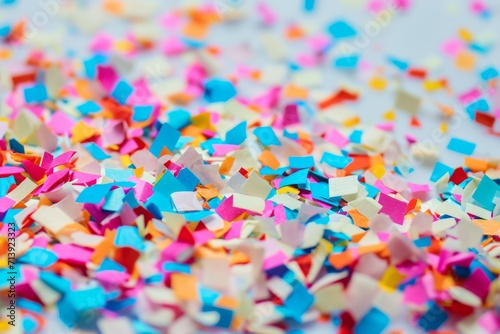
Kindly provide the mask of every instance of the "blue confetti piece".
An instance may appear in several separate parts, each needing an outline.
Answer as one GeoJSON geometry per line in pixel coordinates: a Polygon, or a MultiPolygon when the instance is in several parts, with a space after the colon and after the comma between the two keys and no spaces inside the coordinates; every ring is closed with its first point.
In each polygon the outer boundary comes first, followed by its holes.
{"type": "Polygon", "coordinates": [[[133,115],[132,120],[136,122],[141,122],[145,121],[149,119],[153,111],[153,106],[134,106],[133,109],[133,115]]]}
{"type": "Polygon", "coordinates": [[[469,46],[470,50],[485,54],[486,53],[487,53],[491,50],[492,46],[490,45],[483,45],[476,43],[470,43],[469,46]]]}
{"type": "Polygon", "coordinates": [[[430,331],[437,330],[445,323],[448,318],[448,314],[435,303],[432,303],[426,313],[420,317],[417,322],[418,326],[428,332],[430,331]]]}
{"type": "Polygon", "coordinates": [[[304,0],[304,10],[308,12],[310,12],[314,10],[316,2],[316,0],[304,0]]]}
{"type": "Polygon", "coordinates": [[[374,198],[380,191],[379,189],[371,185],[362,183],[361,184],[366,188],[364,189],[368,192],[367,197],[374,198]]]}
{"type": "Polygon", "coordinates": [[[451,138],[450,141],[447,146],[447,149],[460,153],[467,155],[471,155],[474,151],[476,147],[476,144],[463,140],[456,138],[451,138]]]}
{"type": "Polygon", "coordinates": [[[204,41],[192,39],[184,37],[181,38],[183,44],[187,47],[189,48],[198,49],[203,48],[206,44],[204,41]]]}
{"type": "Polygon", "coordinates": [[[111,158],[111,156],[104,152],[98,145],[93,142],[89,142],[91,143],[87,143],[83,144],[83,147],[91,154],[93,158],[99,161],[105,160],[109,158],[111,158]]]}
{"type": "Polygon", "coordinates": [[[328,28],[329,33],[335,38],[337,39],[341,39],[353,37],[357,35],[357,34],[353,27],[346,22],[342,20],[340,20],[331,24],[328,28]]]}
{"type": "Polygon", "coordinates": [[[129,247],[135,249],[139,251],[143,251],[145,249],[145,245],[143,244],[143,240],[139,233],[138,228],[134,226],[120,226],[117,230],[116,236],[114,242],[115,246],[120,247],[129,247]]]}
{"type": "Polygon", "coordinates": [[[359,334],[363,334],[367,333],[374,334],[379,334],[383,332],[385,328],[390,324],[390,318],[384,313],[376,308],[372,308],[357,324],[354,330],[354,333],[359,334]]]}
{"type": "Polygon", "coordinates": [[[40,84],[38,84],[31,87],[25,88],[24,93],[24,95],[26,103],[41,103],[47,100],[48,96],[47,91],[45,86],[40,84]]]}
{"type": "Polygon", "coordinates": [[[127,270],[123,266],[115,261],[105,257],[101,264],[97,270],[97,272],[106,271],[111,271],[124,272],[127,270]]]}
{"type": "Polygon", "coordinates": [[[11,30],[11,27],[9,26],[4,26],[0,27],[0,37],[6,37],[10,34],[11,30]]]}
{"type": "Polygon", "coordinates": [[[116,312],[130,307],[137,303],[137,300],[134,298],[125,298],[127,299],[117,300],[111,300],[106,303],[106,309],[116,312]]]}
{"type": "Polygon", "coordinates": [[[283,135],[285,137],[289,138],[293,140],[298,140],[299,136],[298,138],[298,133],[296,133],[288,132],[285,128],[283,135]]]}
{"type": "Polygon", "coordinates": [[[113,184],[97,184],[84,189],[77,198],[76,201],[78,203],[82,203],[99,204],[100,202],[111,189],[113,184]]]}
{"type": "Polygon", "coordinates": [[[178,130],[183,128],[190,124],[191,115],[188,111],[179,109],[178,110],[174,110],[168,113],[168,122],[174,129],[178,130]]]}
{"type": "Polygon", "coordinates": [[[487,68],[481,72],[480,76],[483,81],[487,81],[498,77],[499,75],[499,73],[497,69],[492,67],[488,67],[490,68],[487,68]]]}
{"type": "Polygon", "coordinates": [[[174,150],[180,150],[186,145],[192,142],[194,139],[193,137],[181,136],[177,143],[174,150]]]}
{"type": "Polygon", "coordinates": [[[122,188],[118,188],[116,189],[111,191],[106,194],[105,198],[105,202],[102,207],[103,210],[111,212],[117,212],[121,210],[125,196],[124,190],[122,188]]]}
{"type": "Polygon", "coordinates": [[[263,176],[267,176],[274,175],[272,176],[283,175],[288,169],[288,167],[281,167],[275,170],[269,167],[270,166],[265,166],[260,170],[260,174],[263,176]]]}
{"type": "Polygon", "coordinates": [[[156,137],[150,147],[150,152],[158,158],[160,155],[163,148],[165,147],[171,152],[173,152],[178,141],[181,136],[180,132],[167,123],[164,123],[158,133],[156,137]]]}
{"type": "Polygon", "coordinates": [[[97,66],[101,64],[105,64],[107,61],[107,57],[99,54],[83,62],[85,73],[86,74],[88,78],[93,79],[96,77],[97,71],[97,66]]]}
{"type": "Polygon", "coordinates": [[[89,289],[83,290],[71,291],[67,293],[64,299],[67,298],[69,303],[74,310],[78,312],[83,312],[88,310],[95,309],[103,308],[106,303],[106,296],[104,290],[100,287],[96,287],[89,289]]]}
{"type": "Polygon", "coordinates": [[[470,119],[474,120],[476,111],[485,112],[489,111],[490,109],[488,102],[484,99],[480,99],[476,101],[467,106],[465,109],[470,118],[470,119]]]}
{"type": "Polygon", "coordinates": [[[137,200],[135,196],[134,191],[128,191],[125,196],[123,200],[124,203],[126,203],[133,209],[139,206],[140,204],[137,200]]]}
{"type": "Polygon", "coordinates": [[[118,83],[111,94],[112,97],[118,102],[122,105],[125,105],[128,99],[132,93],[134,88],[124,81],[119,81],[118,83]]]}
{"type": "Polygon", "coordinates": [[[166,197],[160,193],[154,193],[147,201],[145,204],[146,208],[158,219],[162,219],[162,212],[172,212],[170,213],[176,212],[173,207],[172,201],[171,201],[170,197],[166,197]]]}
{"type": "Polygon", "coordinates": [[[247,122],[245,121],[237,125],[226,133],[226,138],[225,142],[228,144],[239,145],[243,143],[246,140],[247,136],[246,130],[247,128],[247,122]]]}
{"type": "Polygon", "coordinates": [[[10,149],[16,153],[19,153],[24,154],[25,152],[24,146],[15,139],[13,138],[12,137],[9,141],[9,143],[10,149]]]}
{"type": "Polygon", "coordinates": [[[163,270],[166,272],[176,272],[188,274],[191,274],[191,269],[189,265],[181,263],[171,262],[165,262],[163,265],[163,270]]]}
{"type": "Polygon", "coordinates": [[[302,284],[297,281],[295,281],[293,285],[293,290],[291,294],[286,298],[283,305],[287,308],[291,315],[295,320],[299,321],[302,315],[311,307],[314,302],[314,298],[302,284]]]}
{"type": "Polygon", "coordinates": [[[451,176],[454,170],[450,167],[441,163],[442,162],[436,162],[434,169],[431,175],[430,180],[432,182],[436,182],[440,179],[446,174],[448,173],[449,176],[451,176]]]}
{"type": "Polygon", "coordinates": [[[117,182],[105,184],[101,184],[93,185],[89,187],[84,189],[77,198],[75,202],[82,203],[99,204],[106,194],[110,191],[113,186],[119,186],[127,188],[131,188],[135,186],[135,182],[126,181],[128,182],[117,182]]]}
{"type": "Polygon", "coordinates": [[[61,277],[57,275],[50,272],[46,272],[42,271],[41,273],[40,271],[40,280],[52,289],[62,294],[64,294],[69,291],[70,291],[71,287],[71,282],[67,279],[61,277]]]}
{"type": "Polygon", "coordinates": [[[500,190],[500,186],[496,183],[490,178],[486,175],[484,175],[474,193],[472,196],[473,199],[478,202],[481,207],[489,211],[493,211],[495,206],[494,200],[500,190]]]}
{"type": "Polygon", "coordinates": [[[23,323],[22,321],[23,328],[25,333],[33,333],[37,329],[39,324],[38,323],[33,317],[28,314],[23,317],[23,323]]]}
{"type": "Polygon", "coordinates": [[[202,312],[215,312],[219,314],[219,318],[217,322],[213,326],[213,327],[222,328],[230,328],[233,318],[233,314],[235,313],[231,310],[218,307],[211,305],[203,305],[201,311],[202,312]]]}
{"type": "Polygon", "coordinates": [[[49,250],[38,247],[33,247],[26,253],[17,260],[21,263],[25,263],[44,268],[48,267],[52,265],[57,262],[58,256],[53,252],[49,250]]]}
{"type": "Polygon", "coordinates": [[[194,190],[198,185],[200,181],[188,168],[184,168],[178,173],[177,177],[178,181],[184,186],[185,190],[190,191],[194,190]]]}
{"type": "Polygon", "coordinates": [[[354,69],[357,67],[359,59],[359,55],[353,55],[351,56],[341,57],[334,60],[334,66],[339,69],[354,69]]]}
{"type": "Polygon", "coordinates": [[[88,101],[76,107],[77,110],[83,115],[93,114],[98,112],[103,109],[98,104],[93,101],[88,101]]]}
{"type": "Polygon", "coordinates": [[[229,100],[235,96],[237,92],[232,83],[228,81],[219,79],[213,79],[206,82],[205,87],[205,91],[204,98],[210,103],[225,102],[229,100]]]}
{"type": "Polygon", "coordinates": [[[127,182],[130,177],[134,176],[134,171],[131,169],[117,169],[105,168],[105,176],[115,181],[122,181],[127,182]]]}
{"type": "Polygon", "coordinates": [[[280,146],[281,144],[273,129],[270,127],[258,127],[253,131],[254,135],[258,138],[262,145],[267,146],[271,145],[275,145],[280,146]]]}
{"type": "Polygon", "coordinates": [[[203,303],[203,304],[212,305],[217,301],[221,294],[218,292],[212,289],[201,286],[199,288],[199,294],[203,303]]]}
{"type": "Polygon", "coordinates": [[[353,160],[352,158],[343,156],[335,155],[331,153],[327,152],[324,152],[320,161],[320,163],[325,163],[332,167],[340,169],[343,169],[349,165],[353,160]]]}
{"type": "Polygon", "coordinates": [[[281,179],[279,187],[281,188],[286,186],[293,185],[304,184],[308,182],[307,178],[308,172],[307,168],[302,170],[298,171],[282,179],[281,179]]]}
{"type": "Polygon", "coordinates": [[[22,309],[30,311],[35,313],[40,314],[43,312],[43,308],[41,304],[40,304],[24,298],[19,298],[17,301],[17,306],[22,309]]]}
{"type": "Polygon", "coordinates": [[[189,212],[183,213],[184,219],[189,222],[198,222],[207,217],[208,217],[215,213],[214,212],[208,211],[200,211],[196,212],[189,212]]]}
{"type": "Polygon", "coordinates": [[[168,169],[156,183],[153,187],[153,192],[161,194],[167,198],[170,198],[171,193],[182,191],[186,191],[185,187],[168,169]]]}
{"type": "Polygon", "coordinates": [[[389,57],[388,59],[389,63],[390,63],[399,69],[403,71],[405,71],[408,69],[409,65],[407,62],[397,59],[393,57],[389,57]]]}
{"type": "Polygon", "coordinates": [[[414,245],[419,248],[423,248],[428,247],[431,245],[431,238],[429,237],[424,237],[414,240],[413,241],[414,245]]]}
{"type": "Polygon", "coordinates": [[[307,169],[315,166],[314,159],[312,156],[300,156],[294,157],[296,156],[291,156],[287,159],[289,159],[289,164],[291,168],[299,169],[303,169],[305,168],[307,169]]]}
{"type": "Polygon", "coordinates": [[[360,144],[363,132],[360,130],[354,130],[349,137],[349,140],[353,143],[360,144]]]}
{"type": "Polygon", "coordinates": [[[213,138],[209,139],[200,144],[200,147],[205,150],[207,150],[210,155],[213,155],[215,152],[215,148],[214,150],[213,144],[224,144],[224,142],[222,139],[218,138],[213,138]]]}
{"type": "Polygon", "coordinates": [[[12,175],[4,178],[0,178],[0,197],[2,197],[6,196],[11,186],[12,185],[16,183],[14,178],[12,175]]]}
{"type": "Polygon", "coordinates": [[[135,333],[140,334],[161,334],[161,331],[158,330],[138,320],[134,320],[132,323],[132,327],[133,327],[135,333]]]}

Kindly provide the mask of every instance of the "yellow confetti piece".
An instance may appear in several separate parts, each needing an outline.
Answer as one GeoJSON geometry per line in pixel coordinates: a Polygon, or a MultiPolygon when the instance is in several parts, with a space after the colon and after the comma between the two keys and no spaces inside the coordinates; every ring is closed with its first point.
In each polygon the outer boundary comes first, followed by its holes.
{"type": "Polygon", "coordinates": [[[358,116],[354,116],[356,117],[349,118],[344,121],[342,125],[348,127],[352,127],[359,124],[360,122],[360,118],[358,116]]]}
{"type": "Polygon", "coordinates": [[[442,133],[446,133],[448,131],[448,127],[447,123],[443,123],[440,125],[440,129],[442,133]]]}
{"type": "Polygon", "coordinates": [[[277,190],[277,194],[284,194],[288,193],[299,194],[300,191],[297,189],[289,186],[285,186],[277,190]]]}
{"type": "Polygon", "coordinates": [[[383,164],[379,164],[375,165],[370,168],[370,172],[378,179],[382,178],[385,175],[386,171],[386,170],[383,164]]]}
{"type": "Polygon", "coordinates": [[[380,282],[380,287],[384,289],[389,292],[395,291],[399,284],[406,276],[402,274],[394,267],[389,267],[385,272],[380,282]]]}
{"type": "Polygon", "coordinates": [[[384,79],[380,77],[374,77],[370,79],[369,84],[370,88],[374,89],[375,90],[383,91],[386,88],[387,84],[387,80],[384,79]]]}
{"type": "Polygon", "coordinates": [[[124,155],[120,157],[121,162],[124,167],[127,167],[133,164],[131,160],[129,155],[124,155]]]}
{"type": "Polygon", "coordinates": [[[191,118],[191,124],[195,126],[202,129],[208,129],[211,125],[211,114],[206,112],[205,112],[191,118]]]}
{"type": "Polygon", "coordinates": [[[134,176],[138,178],[142,177],[142,176],[144,172],[144,167],[141,167],[134,170],[134,176]]]}
{"type": "Polygon", "coordinates": [[[92,137],[93,136],[98,134],[98,131],[91,127],[85,124],[84,122],[80,121],[73,127],[71,132],[72,134],[71,143],[74,144],[79,143],[92,137]]]}
{"type": "Polygon", "coordinates": [[[429,80],[425,80],[423,83],[423,87],[426,91],[430,91],[430,92],[438,90],[443,88],[443,82],[439,81],[429,80]]]}
{"type": "Polygon", "coordinates": [[[396,118],[396,114],[394,110],[391,110],[387,111],[387,112],[383,114],[383,119],[389,121],[394,121],[396,118]]]}
{"type": "Polygon", "coordinates": [[[458,30],[458,34],[459,38],[460,38],[464,41],[468,43],[472,42],[473,41],[473,37],[472,33],[468,30],[464,28],[462,28],[458,30]]]}
{"type": "Polygon", "coordinates": [[[134,46],[131,42],[127,41],[123,40],[125,41],[116,41],[114,45],[114,49],[119,52],[126,53],[133,51],[134,47],[134,46]]]}

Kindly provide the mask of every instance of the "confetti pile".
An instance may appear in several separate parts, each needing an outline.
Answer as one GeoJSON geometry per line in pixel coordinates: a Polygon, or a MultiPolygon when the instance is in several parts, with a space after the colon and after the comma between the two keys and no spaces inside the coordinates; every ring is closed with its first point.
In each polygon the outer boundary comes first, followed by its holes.
{"type": "MultiPolygon", "coordinates": [[[[9,333],[60,333],[62,328],[80,329],[86,333],[305,333],[304,325],[329,325],[338,333],[500,333],[500,156],[483,156],[478,144],[451,130],[454,122],[478,123],[477,136],[500,135],[499,66],[477,67],[478,60],[495,47],[493,41],[463,27],[435,52],[442,55],[421,65],[387,54],[384,63],[372,64],[357,44],[365,32],[345,18],[332,18],[328,25],[315,29],[309,21],[297,19],[274,32],[281,15],[265,2],[216,1],[184,6],[158,14],[158,2],[108,0],[90,8],[77,1],[66,1],[56,9],[71,29],[88,34],[85,57],[58,43],[61,32],[34,31],[26,21],[0,22],[0,59],[16,66],[1,69],[2,103],[0,110],[0,289],[2,305],[0,330],[9,333]],[[222,26],[226,29],[252,18],[260,55],[269,65],[254,68],[250,46],[231,47],[210,42],[210,32],[222,26]],[[441,120],[436,132],[442,137],[451,132],[443,148],[463,160],[462,166],[451,166],[441,161],[441,147],[412,133],[426,126],[429,116],[421,110],[430,110],[441,120]],[[368,92],[391,93],[393,106],[376,122],[368,122],[354,107],[369,96],[368,92]],[[457,70],[474,75],[470,88],[458,92],[440,69],[442,57],[457,70]],[[128,29],[121,38],[96,30],[108,20],[124,20],[128,29]],[[5,311],[10,304],[12,272],[15,278],[16,328],[5,311]],[[354,80],[332,84],[326,83],[325,66],[354,80]],[[418,169],[431,171],[429,182],[411,179],[418,169]],[[302,54],[287,53],[288,44],[303,43],[302,54]],[[421,94],[405,88],[406,81],[421,86],[421,94]],[[407,128],[397,129],[396,118],[407,119],[407,128]],[[249,94],[246,85],[259,85],[258,94],[249,94]],[[444,103],[441,94],[452,98],[457,103],[444,103]],[[29,50],[22,58],[16,53],[22,48],[29,50]],[[227,59],[237,59],[234,69],[227,59]]],[[[392,10],[403,16],[416,5],[409,1],[367,1],[362,10],[381,18],[392,10]]],[[[472,19],[487,22],[495,12],[493,7],[477,0],[466,3],[472,19]]],[[[318,9],[319,1],[292,1],[309,20],[318,9]]],[[[0,10],[7,11],[16,1],[0,1],[0,10]]]]}

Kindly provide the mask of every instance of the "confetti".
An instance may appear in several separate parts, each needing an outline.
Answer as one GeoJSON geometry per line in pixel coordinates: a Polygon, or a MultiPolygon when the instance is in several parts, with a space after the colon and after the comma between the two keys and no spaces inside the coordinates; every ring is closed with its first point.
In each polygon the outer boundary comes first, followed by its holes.
{"type": "Polygon", "coordinates": [[[305,0],[297,2],[223,0],[201,3],[124,0],[107,0],[99,3],[75,2],[40,7],[57,29],[31,22],[21,3],[1,0],[0,37],[0,213],[0,276],[5,278],[0,291],[7,305],[16,304],[16,318],[0,314],[0,331],[8,333],[45,333],[75,331],[93,333],[314,333],[318,332],[367,333],[432,332],[437,333],[497,333],[500,329],[498,284],[500,228],[500,176],[498,151],[495,144],[500,134],[500,108],[496,41],[493,29],[498,10],[483,0],[435,7],[433,11],[419,11],[412,1],[342,1],[338,3],[305,0]],[[425,28],[436,16],[449,27],[465,21],[457,30],[425,28]],[[418,24],[419,42],[415,43],[408,28],[418,24]],[[15,298],[9,302],[9,291],[15,288],[15,298]]]}

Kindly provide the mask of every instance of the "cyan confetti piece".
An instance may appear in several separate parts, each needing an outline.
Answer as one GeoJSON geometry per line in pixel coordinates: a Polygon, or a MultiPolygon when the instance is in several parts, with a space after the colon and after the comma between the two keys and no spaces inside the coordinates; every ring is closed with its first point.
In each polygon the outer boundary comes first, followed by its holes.
{"type": "Polygon", "coordinates": [[[357,66],[359,60],[359,56],[357,55],[354,55],[350,56],[342,57],[335,59],[334,64],[335,67],[339,69],[355,69],[357,66]]]}
{"type": "Polygon", "coordinates": [[[205,85],[205,98],[209,103],[224,102],[228,101],[236,95],[236,90],[231,82],[223,80],[218,79],[214,79],[209,81],[205,85]]]}
{"type": "Polygon", "coordinates": [[[328,152],[324,152],[322,157],[320,161],[320,163],[325,163],[332,167],[340,169],[342,169],[346,167],[353,161],[353,159],[348,157],[336,155],[333,154],[328,152]]]}
{"type": "Polygon", "coordinates": [[[24,92],[25,100],[28,103],[41,103],[47,100],[48,96],[46,88],[44,85],[43,85],[38,84],[31,87],[25,88],[24,92]]]}
{"type": "Polygon", "coordinates": [[[129,97],[132,93],[133,89],[129,84],[124,81],[119,81],[118,83],[111,94],[112,97],[118,102],[122,105],[125,105],[129,97]]]}
{"type": "Polygon", "coordinates": [[[44,268],[48,267],[55,263],[58,259],[57,255],[53,252],[49,250],[38,247],[33,247],[25,254],[17,260],[21,263],[25,263],[44,268]]]}
{"type": "Polygon", "coordinates": [[[357,35],[357,34],[353,27],[346,22],[342,20],[338,20],[330,25],[328,28],[329,33],[335,38],[337,39],[341,39],[353,37],[357,35]]]}
{"type": "Polygon", "coordinates": [[[305,157],[299,156],[292,156],[290,157],[289,158],[289,164],[291,168],[301,169],[314,167],[315,163],[314,162],[314,158],[311,156],[303,156],[305,157]]]}
{"type": "Polygon", "coordinates": [[[173,152],[178,141],[181,136],[180,132],[178,131],[169,124],[168,123],[164,123],[150,147],[150,152],[157,157],[159,157],[163,148],[167,148],[171,152],[173,152]]]}
{"type": "Polygon", "coordinates": [[[111,158],[111,156],[107,154],[98,146],[94,143],[93,142],[89,143],[83,144],[83,147],[91,154],[93,158],[100,161],[105,160],[109,158],[111,158]]]}
{"type": "Polygon", "coordinates": [[[190,121],[191,115],[188,111],[179,109],[178,110],[174,110],[168,113],[168,122],[174,129],[178,130],[183,128],[190,124],[190,121]]]}
{"type": "Polygon", "coordinates": [[[145,246],[137,228],[133,226],[121,226],[117,228],[117,232],[114,243],[118,247],[129,247],[141,251],[145,249],[145,246]]]}
{"type": "Polygon", "coordinates": [[[456,138],[451,138],[449,143],[448,144],[447,148],[450,150],[467,155],[471,155],[474,151],[476,146],[474,143],[463,140],[456,138]]]}
{"type": "Polygon", "coordinates": [[[137,122],[142,122],[148,120],[151,115],[153,111],[153,106],[134,106],[133,111],[133,115],[132,119],[137,122]]]}
{"type": "Polygon", "coordinates": [[[255,134],[261,143],[261,144],[265,146],[274,145],[280,146],[281,144],[273,129],[270,127],[260,127],[255,129],[253,133],[255,134]]]}
{"type": "Polygon", "coordinates": [[[383,333],[385,329],[390,323],[390,318],[383,312],[376,308],[372,308],[369,312],[364,315],[362,319],[358,322],[354,329],[354,333],[358,334],[371,333],[376,334],[383,333]]]}
{"type": "Polygon", "coordinates": [[[239,145],[243,143],[247,137],[246,130],[247,126],[247,122],[245,121],[237,125],[226,133],[226,138],[225,142],[228,144],[239,145]]]}
{"type": "Polygon", "coordinates": [[[440,307],[436,303],[432,302],[431,306],[423,316],[419,318],[417,322],[418,326],[425,330],[426,332],[438,330],[446,321],[448,318],[448,314],[440,307]]]}
{"type": "Polygon", "coordinates": [[[98,112],[102,109],[98,104],[93,101],[88,101],[76,107],[79,112],[84,115],[86,115],[93,114],[98,112]]]}
{"type": "Polygon", "coordinates": [[[435,182],[436,182],[447,173],[450,177],[453,173],[453,169],[450,167],[441,163],[442,162],[436,162],[435,166],[430,178],[430,181],[435,182]]]}

